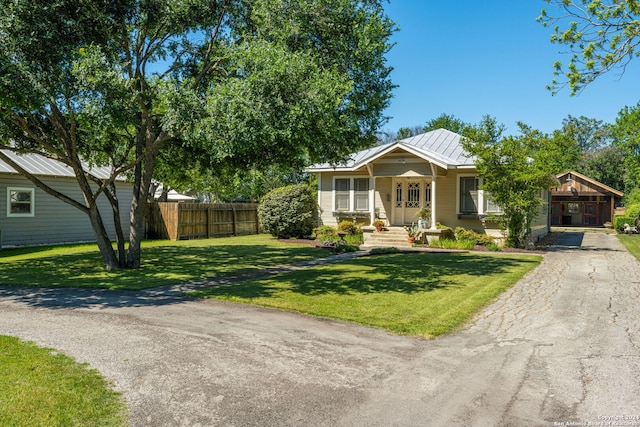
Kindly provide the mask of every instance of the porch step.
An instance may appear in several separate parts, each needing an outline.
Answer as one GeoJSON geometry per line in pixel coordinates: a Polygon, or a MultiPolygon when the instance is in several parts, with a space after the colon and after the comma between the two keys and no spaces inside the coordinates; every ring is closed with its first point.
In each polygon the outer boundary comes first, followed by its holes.
{"type": "Polygon", "coordinates": [[[369,249],[379,247],[396,247],[401,248],[412,247],[412,244],[407,241],[408,237],[408,232],[401,227],[389,227],[379,232],[375,231],[371,233],[365,233],[365,242],[359,247],[362,249],[369,249]]]}

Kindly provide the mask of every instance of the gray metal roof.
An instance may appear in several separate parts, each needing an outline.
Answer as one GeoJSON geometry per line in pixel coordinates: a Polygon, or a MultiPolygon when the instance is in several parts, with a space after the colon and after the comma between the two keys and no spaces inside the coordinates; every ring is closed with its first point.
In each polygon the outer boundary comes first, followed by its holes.
{"type": "MultiPolygon", "coordinates": [[[[18,154],[9,150],[1,150],[1,151],[28,172],[37,176],[49,176],[75,178],[75,175],[72,169],[62,163],[42,156],[37,154],[18,154]]],[[[110,167],[90,167],[87,163],[83,162],[83,167],[99,179],[108,179],[110,176],[110,167]]],[[[19,173],[6,163],[0,160],[0,173],[5,173],[16,174],[19,173]]],[[[126,180],[122,177],[117,180],[126,180]]]]}
{"type": "Polygon", "coordinates": [[[399,148],[404,149],[440,166],[447,169],[461,167],[469,167],[475,165],[475,158],[464,151],[461,145],[462,136],[442,128],[432,131],[394,142],[394,143],[381,145],[355,153],[351,157],[347,163],[338,165],[320,164],[311,166],[307,170],[311,172],[331,169],[336,170],[351,170],[359,168],[393,150],[399,148]]]}

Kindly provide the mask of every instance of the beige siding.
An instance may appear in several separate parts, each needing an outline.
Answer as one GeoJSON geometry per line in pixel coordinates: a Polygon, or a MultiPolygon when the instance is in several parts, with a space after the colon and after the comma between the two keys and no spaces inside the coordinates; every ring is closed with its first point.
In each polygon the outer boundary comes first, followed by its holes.
{"type": "Polygon", "coordinates": [[[390,221],[391,217],[392,201],[391,203],[392,191],[392,178],[376,178],[375,183],[376,192],[375,193],[375,206],[378,211],[378,217],[388,225],[390,221]]]}
{"type": "MultiPolygon", "coordinates": [[[[95,237],[88,216],[79,210],[47,194],[19,175],[9,174],[0,174],[0,228],[3,246],[24,245],[86,241],[94,241],[95,237]],[[35,188],[35,215],[31,217],[7,217],[7,187],[35,188]]],[[[64,194],[82,202],[83,198],[75,180],[66,178],[43,178],[42,181],[64,194]]],[[[130,184],[119,183],[118,188],[121,210],[121,219],[124,228],[128,231],[129,211],[132,197],[130,184]]],[[[111,208],[106,198],[101,195],[99,205],[107,230],[111,238],[115,240],[115,230],[111,208]]]]}

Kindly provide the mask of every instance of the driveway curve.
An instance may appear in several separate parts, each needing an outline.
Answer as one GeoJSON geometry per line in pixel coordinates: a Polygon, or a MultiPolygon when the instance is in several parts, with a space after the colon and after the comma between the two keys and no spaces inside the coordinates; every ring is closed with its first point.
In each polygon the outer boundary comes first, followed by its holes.
{"type": "Polygon", "coordinates": [[[97,291],[0,288],[0,334],[17,336],[63,352],[100,370],[127,399],[132,426],[422,426],[475,425],[479,426],[620,425],[640,425],[640,265],[612,235],[591,233],[566,233],[541,264],[459,332],[430,341],[395,336],[382,331],[280,311],[214,301],[189,300],[169,295],[97,291]]]}

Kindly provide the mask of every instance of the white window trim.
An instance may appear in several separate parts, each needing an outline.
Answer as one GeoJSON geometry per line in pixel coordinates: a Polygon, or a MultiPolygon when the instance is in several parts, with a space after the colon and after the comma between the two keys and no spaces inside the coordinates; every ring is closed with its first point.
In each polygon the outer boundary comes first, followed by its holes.
{"type": "Polygon", "coordinates": [[[459,174],[457,179],[456,196],[456,211],[458,215],[464,214],[469,215],[461,212],[460,199],[461,184],[460,183],[462,178],[474,177],[478,179],[477,200],[477,204],[478,212],[471,215],[500,214],[504,213],[502,209],[498,210],[490,210],[485,211],[485,190],[481,189],[484,183],[483,179],[476,174],[459,174]]]}
{"type": "Polygon", "coordinates": [[[7,217],[13,217],[17,218],[22,217],[35,217],[35,188],[17,187],[7,187],[7,196],[6,207],[7,217]],[[30,203],[30,213],[11,213],[11,191],[26,192],[31,192],[30,203]]]}
{"type": "MultiPolygon", "coordinates": [[[[354,179],[369,179],[369,191],[371,191],[372,185],[372,177],[368,175],[352,175],[350,176],[334,176],[332,180],[332,210],[336,212],[336,185],[335,183],[337,179],[350,179],[349,192],[349,207],[348,212],[354,212],[355,204],[355,188],[354,179]]],[[[368,209],[360,211],[358,212],[368,212],[372,209],[369,205],[368,209]]],[[[369,194],[369,203],[371,203],[371,198],[369,194]]]]}

